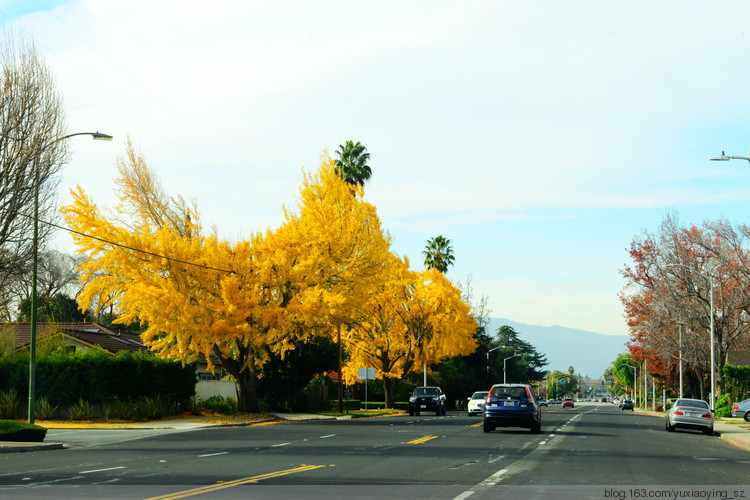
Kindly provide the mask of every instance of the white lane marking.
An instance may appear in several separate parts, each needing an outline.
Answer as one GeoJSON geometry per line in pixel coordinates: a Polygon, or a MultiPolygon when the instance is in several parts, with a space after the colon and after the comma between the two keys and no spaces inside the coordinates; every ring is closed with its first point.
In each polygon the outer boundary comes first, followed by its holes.
{"type": "Polygon", "coordinates": [[[116,466],[118,467],[114,467],[101,469],[85,471],[78,472],[81,474],[84,474],[100,472],[107,471],[122,469],[127,468],[124,466],[116,466]]]}
{"type": "Polygon", "coordinates": [[[283,443],[272,445],[270,446],[273,447],[280,447],[290,445],[292,444],[289,442],[285,443],[283,443]]]}
{"type": "Polygon", "coordinates": [[[218,453],[214,453],[208,454],[198,455],[199,458],[216,456],[221,455],[227,454],[230,452],[216,452],[218,453]]]}
{"type": "Polygon", "coordinates": [[[455,499],[452,500],[464,500],[474,494],[474,491],[468,490],[453,498],[455,499]]]}
{"type": "Polygon", "coordinates": [[[336,434],[331,434],[329,435],[321,436],[320,439],[324,439],[329,438],[336,436],[336,434]]]}
{"type": "Polygon", "coordinates": [[[550,438],[554,438],[555,436],[555,434],[553,433],[551,434],[549,434],[548,437],[550,438]]]}
{"type": "Polygon", "coordinates": [[[493,458],[492,457],[490,458],[488,463],[493,463],[505,457],[505,455],[500,455],[500,456],[493,458]]]}
{"type": "Polygon", "coordinates": [[[501,469],[490,476],[480,483],[480,485],[491,486],[496,485],[503,475],[508,472],[508,469],[501,469]]]}
{"type": "Polygon", "coordinates": [[[541,446],[546,444],[547,443],[546,439],[545,441],[541,441],[538,446],[541,446]]]}

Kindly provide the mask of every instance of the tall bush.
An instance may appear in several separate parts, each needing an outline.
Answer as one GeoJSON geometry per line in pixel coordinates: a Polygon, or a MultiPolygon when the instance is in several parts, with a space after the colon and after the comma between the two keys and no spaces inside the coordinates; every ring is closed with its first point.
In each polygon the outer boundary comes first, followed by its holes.
{"type": "Polygon", "coordinates": [[[725,392],[730,395],[734,401],[738,401],[746,399],[750,390],[750,366],[740,366],[725,364],[723,368],[723,372],[725,376],[725,392]]]}

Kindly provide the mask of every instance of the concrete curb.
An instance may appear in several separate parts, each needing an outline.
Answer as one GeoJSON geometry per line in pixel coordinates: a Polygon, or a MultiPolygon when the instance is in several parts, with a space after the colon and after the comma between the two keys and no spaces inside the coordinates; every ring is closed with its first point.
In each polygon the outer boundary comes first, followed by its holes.
{"type": "Polygon", "coordinates": [[[5,453],[9,453],[33,451],[42,451],[58,449],[64,449],[64,443],[46,443],[24,442],[0,442],[0,454],[5,453]]]}

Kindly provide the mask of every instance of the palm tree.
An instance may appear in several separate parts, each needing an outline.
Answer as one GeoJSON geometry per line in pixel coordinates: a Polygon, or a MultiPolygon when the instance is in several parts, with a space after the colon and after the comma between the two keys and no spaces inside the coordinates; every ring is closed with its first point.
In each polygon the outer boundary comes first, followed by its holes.
{"type": "Polygon", "coordinates": [[[448,266],[454,263],[453,249],[450,244],[450,240],[445,238],[441,234],[429,240],[428,241],[424,251],[422,252],[425,256],[424,264],[429,269],[436,269],[446,274],[448,266]]]}
{"type": "Polygon", "coordinates": [[[342,177],[345,182],[352,185],[358,185],[363,186],[366,181],[370,178],[372,173],[371,169],[367,164],[371,154],[366,152],[366,147],[362,145],[359,141],[355,143],[349,139],[344,145],[340,145],[336,152],[340,158],[335,160],[335,172],[342,177]]]}

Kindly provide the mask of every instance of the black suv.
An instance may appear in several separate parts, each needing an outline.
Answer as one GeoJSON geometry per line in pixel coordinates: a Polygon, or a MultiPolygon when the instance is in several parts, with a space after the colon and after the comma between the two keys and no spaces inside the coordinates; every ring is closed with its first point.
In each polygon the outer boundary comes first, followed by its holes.
{"type": "Polygon", "coordinates": [[[628,410],[634,411],[634,405],[633,401],[629,399],[626,399],[621,402],[620,407],[621,411],[628,410]]]}
{"type": "Polygon", "coordinates": [[[411,416],[416,415],[420,415],[420,411],[433,411],[438,415],[446,415],[446,394],[438,387],[420,387],[416,388],[409,399],[409,413],[411,416]]]}

